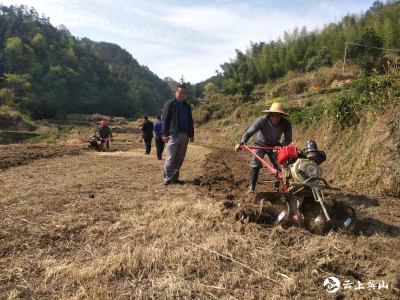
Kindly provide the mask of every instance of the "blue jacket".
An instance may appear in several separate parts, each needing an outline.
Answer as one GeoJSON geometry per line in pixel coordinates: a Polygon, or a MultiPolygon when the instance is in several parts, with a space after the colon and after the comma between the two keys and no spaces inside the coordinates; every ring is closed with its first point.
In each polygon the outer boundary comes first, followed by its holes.
{"type": "Polygon", "coordinates": [[[160,120],[158,120],[154,125],[155,138],[158,139],[160,139],[162,135],[161,130],[162,132],[162,121],[160,120]]]}

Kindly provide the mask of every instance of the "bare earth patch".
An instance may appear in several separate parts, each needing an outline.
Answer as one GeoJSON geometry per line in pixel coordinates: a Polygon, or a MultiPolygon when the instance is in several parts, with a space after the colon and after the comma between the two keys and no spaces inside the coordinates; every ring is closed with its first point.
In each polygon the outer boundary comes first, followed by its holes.
{"type": "Polygon", "coordinates": [[[59,157],[65,155],[80,155],[84,151],[86,146],[79,145],[79,146],[74,145],[46,144],[25,145],[14,144],[10,145],[4,145],[0,146],[0,169],[6,169],[17,166],[27,164],[34,160],[45,158],[50,158],[59,157]]]}
{"type": "MultiPolygon", "coordinates": [[[[0,299],[170,299],[174,298],[195,299],[243,299],[330,298],[324,287],[326,277],[336,277],[343,283],[347,280],[355,284],[364,283],[365,290],[341,289],[334,295],[337,299],[392,299],[400,296],[399,267],[399,221],[400,212],[395,197],[368,197],[354,191],[347,190],[334,195],[355,207],[358,215],[358,226],[352,232],[329,232],[326,236],[293,227],[285,228],[253,223],[244,225],[235,219],[235,208],[239,199],[252,200],[245,194],[248,177],[248,155],[227,150],[211,150],[190,144],[187,157],[181,171],[181,179],[186,181],[185,185],[162,186],[163,162],[156,159],[155,148],[149,156],[143,155],[142,145],[134,144],[119,152],[115,146],[111,152],[84,151],[82,155],[53,155],[53,159],[37,159],[15,168],[1,168],[0,212],[0,299]],[[388,289],[378,289],[378,283],[388,283],[388,289]],[[377,285],[367,289],[369,280],[377,285]]],[[[267,183],[256,187],[260,191],[269,187],[267,183]]]]}

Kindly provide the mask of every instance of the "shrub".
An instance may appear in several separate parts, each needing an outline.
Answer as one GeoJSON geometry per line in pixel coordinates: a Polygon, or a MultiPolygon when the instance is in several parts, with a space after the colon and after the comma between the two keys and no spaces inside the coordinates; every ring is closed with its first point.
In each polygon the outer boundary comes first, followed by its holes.
{"type": "MultiPolygon", "coordinates": [[[[291,123],[303,126],[314,124],[325,116],[329,115],[333,117],[335,126],[340,130],[358,123],[363,113],[367,111],[371,111],[375,113],[381,109],[384,105],[399,103],[400,89],[400,69],[392,65],[384,75],[364,76],[350,84],[354,91],[353,93],[342,93],[338,95],[330,102],[317,104],[311,107],[299,108],[288,108],[287,111],[291,116],[291,123]]],[[[328,89],[322,89],[321,92],[325,94],[339,91],[341,88],[332,88],[328,89]]]]}
{"type": "Polygon", "coordinates": [[[306,89],[310,83],[308,79],[307,81],[307,78],[297,78],[288,82],[288,90],[289,94],[300,94],[306,91],[306,89]]]}
{"type": "Polygon", "coordinates": [[[210,90],[211,92],[216,90],[216,89],[215,85],[211,82],[209,82],[204,88],[204,93],[207,94],[210,90]]]}
{"type": "Polygon", "coordinates": [[[350,85],[355,89],[355,94],[343,94],[337,97],[332,103],[330,108],[336,124],[338,128],[342,129],[358,122],[363,112],[369,110],[375,113],[380,110],[383,106],[390,104],[399,103],[400,89],[400,71],[397,66],[391,65],[388,70],[384,75],[377,75],[368,77],[364,76],[350,85]]]}
{"type": "Polygon", "coordinates": [[[14,109],[7,105],[4,105],[0,107],[0,120],[3,121],[10,122],[14,122],[21,121],[22,119],[22,114],[18,111],[14,109]]]}
{"type": "Polygon", "coordinates": [[[271,105],[276,102],[281,102],[285,99],[282,97],[277,97],[266,101],[265,104],[270,105],[271,105]]]}
{"type": "Polygon", "coordinates": [[[330,86],[334,80],[339,80],[352,79],[354,78],[353,74],[349,73],[343,73],[341,68],[337,65],[336,66],[331,68],[325,67],[321,68],[316,72],[312,74],[310,84],[314,86],[325,87],[325,88],[330,87],[330,86]]]}
{"type": "Polygon", "coordinates": [[[308,76],[302,77],[292,76],[291,78],[286,81],[282,81],[269,89],[269,91],[267,95],[268,98],[273,98],[285,96],[295,94],[300,94],[304,92],[308,89],[308,87],[310,84],[310,80],[308,76]]]}
{"type": "Polygon", "coordinates": [[[110,119],[106,116],[96,113],[97,114],[93,114],[89,116],[88,115],[87,121],[100,121],[105,120],[107,123],[109,120],[110,119]]]}
{"type": "Polygon", "coordinates": [[[327,109],[326,110],[326,105],[322,103],[309,107],[294,107],[286,109],[286,110],[291,116],[290,121],[291,119],[291,123],[295,125],[306,126],[312,125],[321,120],[326,113],[327,109]]]}
{"type": "Polygon", "coordinates": [[[358,122],[360,118],[363,111],[362,102],[356,95],[345,94],[332,101],[330,109],[331,113],[334,118],[336,126],[340,129],[343,129],[358,122]]]}
{"type": "Polygon", "coordinates": [[[193,121],[200,124],[207,122],[210,118],[211,116],[211,112],[208,110],[206,105],[197,108],[193,110],[193,121]]]}
{"type": "Polygon", "coordinates": [[[211,117],[213,119],[221,119],[223,116],[222,112],[218,110],[214,111],[213,110],[211,117]]]}
{"type": "Polygon", "coordinates": [[[323,88],[318,90],[317,93],[320,94],[328,94],[338,92],[339,92],[343,89],[340,87],[334,87],[330,88],[323,88]]]}
{"type": "Polygon", "coordinates": [[[323,46],[319,52],[318,55],[310,58],[306,67],[307,72],[319,69],[320,68],[325,66],[330,67],[332,66],[332,60],[330,55],[326,46],[323,46]]]}
{"type": "Polygon", "coordinates": [[[22,119],[25,124],[26,126],[27,124],[27,127],[31,130],[37,129],[38,127],[32,120],[29,116],[24,114],[23,116],[22,114],[22,119]]]}
{"type": "Polygon", "coordinates": [[[1,89],[0,90],[0,105],[6,104],[10,104],[14,102],[15,100],[15,96],[14,92],[11,89],[5,88],[1,89]]]}
{"type": "Polygon", "coordinates": [[[262,85],[258,85],[256,86],[255,86],[253,91],[250,94],[250,96],[253,101],[257,101],[261,100],[265,96],[266,92],[263,88],[263,86],[262,85]]]}
{"type": "Polygon", "coordinates": [[[233,119],[237,122],[240,121],[241,117],[242,119],[242,109],[240,106],[236,108],[232,115],[233,115],[233,119]]]}
{"type": "Polygon", "coordinates": [[[243,108],[242,114],[242,118],[246,119],[246,120],[252,117],[257,117],[262,115],[261,112],[262,111],[266,109],[266,107],[264,106],[257,106],[254,105],[250,106],[243,108]]]}

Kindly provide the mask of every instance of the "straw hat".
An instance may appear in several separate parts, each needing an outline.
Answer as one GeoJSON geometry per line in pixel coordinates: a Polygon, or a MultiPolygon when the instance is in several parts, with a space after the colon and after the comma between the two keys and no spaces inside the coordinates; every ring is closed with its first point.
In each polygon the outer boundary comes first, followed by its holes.
{"type": "Polygon", "coordinates": [[[282,116],[285,117],[290,117],[290,115],[284,112],[284,107],[282,103],[276,102],[272,104],[269,110],[265,110],[260,112],[263,114],[270,114],[271,112],[282,113],[282,116]]]}

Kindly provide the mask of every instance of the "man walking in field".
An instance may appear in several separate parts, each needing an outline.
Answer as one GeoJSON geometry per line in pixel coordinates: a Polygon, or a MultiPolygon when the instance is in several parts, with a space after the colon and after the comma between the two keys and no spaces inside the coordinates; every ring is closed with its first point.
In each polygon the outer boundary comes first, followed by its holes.
{"type": "Polygon", "coordinates": [[[154,124],[155,140],[156,148],[157,152],[157,156],[158,160],[161,160],[162,158],[162,154],[164,150],[164,142],[162,139],[162,125],[161,116],[157,116],[156,123],[154,124]]]}
{"type": "MultiPolygon", "coordinates": [[[[243,135],[240,144],[235,147],[235,151],[241,150],[241,146],[246,144],[249,139],[257,132],[257,138],[253,146],[262,147],[271,147],[282,146],[280,147],[288,146],[292,140],[292,127],[291,123],[287,118],[291,116],[284,112],[283,104],[277,102],[272,104],[270,109],[260,112],[266,116],[259,117],[243,135]],[[284,142],[279,143],[283,133],[284,137],[284,142]]],[[[250,179],[248,192],[254,193],[260,169],[263,166],[260,160],[254,156],[252,161],[250,163],[250,179]]],[[[281,172],[281,168],[277,161],[276,154],[273,150],[254,149],[254,152],[263,159],[266,153],[267,154],[275,169],[281,172]]],[[[274,190],[279,190],[279,182],[274,182],[274,190]]]]}
{"type": "MultiPolygon", "coordinates": [[[[110,127],[107,125],[106,124],[105,120],[102,120],[101,123],[101,125],[98,130],[99,134],[99,137],[102,139],[107,139],[106,144],[106,148],[109,149],[109,142],[108,137],[113,138],[113,136],[110,127]]],[[[103,145],[103,140],[102,143],[103,145]]]]}
{"type": "Polygon", "coordinates": [[[151,151],[151,143],[153,136],[153,130],[154,124],[150,121],[148,120],[148,116],[145,116],[144,118],[144,122],[140,128],[142,131],[142,137],[144,141],[145,145],[145,153],[143,154],[149,155],[151,151]]]}
{"type": "Polygon", "coordinates": [[[164,180],[163,184],[166,186],[172,183],[184,184],[184,182],[179,179],[179,172],[184,160],[186,154],[189,141],[194,142],[194,130],[191,107],[185,100],[187,90],[185,85],[179,84],[175,92],[175,97],[165,103],[163,111],[162,124],[162,139],[167,145],[164,173],[164,180]]]}

